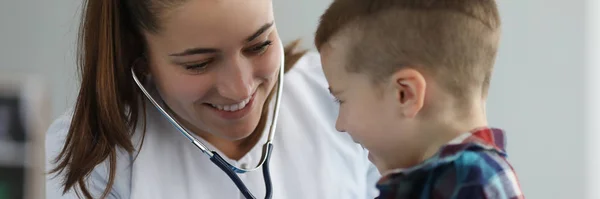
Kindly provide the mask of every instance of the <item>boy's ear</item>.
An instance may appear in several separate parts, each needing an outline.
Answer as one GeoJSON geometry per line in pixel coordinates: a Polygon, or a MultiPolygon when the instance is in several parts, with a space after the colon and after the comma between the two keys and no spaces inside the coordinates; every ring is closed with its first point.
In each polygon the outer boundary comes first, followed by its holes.
{"type": "Polygon", "coordinates": [[[418,112],[422,109],[424,102],[425,96],[426,82],[424,76],[418,71],[414,69],[406,68],[398,71],[392,74],[391,79],[394,89],[396,100],[399,107],[402,115],[406,117],[412,118],[416,116],[418,112]]]}

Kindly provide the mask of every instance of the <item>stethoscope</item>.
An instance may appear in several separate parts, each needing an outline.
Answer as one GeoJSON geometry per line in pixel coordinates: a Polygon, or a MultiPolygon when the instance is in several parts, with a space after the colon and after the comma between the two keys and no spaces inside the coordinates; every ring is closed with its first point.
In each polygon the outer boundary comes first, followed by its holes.
{"type": "Polygon", "coordinates": [[[215,151],[208,150],[208,147],[192,135],[157,102],[144,87],[137,77],[134,71],[134,67],[131,67],[131,71],[134,81],[148,99],[170,123],[206,155],[208,156],[213,163],[227,174],[244,196],[248,199],[255,199],[248,189],[237,174],[241,174],[257,170],[262,166],[263,174],[266,190],[266,199],[270,199],[272,196],[272,185],[269,167],[269,162],[273,147],[272,143],[275,132],[277,121],[283,86],[284,70],[284,56],[283,47],[281,47],[281,57],[275,104],[273,111],[273,115],[267,140],[263,147],[261,160],[257,166],[251,169],[243,169],[232,165],[226,161],[215,151]]]}

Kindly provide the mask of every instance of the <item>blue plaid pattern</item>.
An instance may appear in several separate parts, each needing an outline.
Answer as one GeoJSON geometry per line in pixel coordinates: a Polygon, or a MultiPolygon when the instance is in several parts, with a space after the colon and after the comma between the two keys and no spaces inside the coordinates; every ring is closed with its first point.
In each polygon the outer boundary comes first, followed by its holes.
{"type": "Polygon", "coordinates": [[[411,168],[393,171],[381,178],[377,185],[380,192],[378,199],[524,199],[515,171],[506,159],[504,132],[500,129],[490,128],[479,128],[456,139],[441,148],[438,153],[421,164],[411,168]]]}

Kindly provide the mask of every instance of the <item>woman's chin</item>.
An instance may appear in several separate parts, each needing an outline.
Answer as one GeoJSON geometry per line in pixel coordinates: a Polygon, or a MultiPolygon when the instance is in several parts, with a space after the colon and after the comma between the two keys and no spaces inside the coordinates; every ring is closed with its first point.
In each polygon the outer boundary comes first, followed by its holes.
{"type": "Polygon", "coordinates": [[[219,129],[219,133],[225,138],[232,140],[239,140],[244,139],[252,135],[257,127],[261,117],[261,112],[262,106],[255,107],[253,111],[244,118],[233,122],[229,121],[222,125],[219,129]]]}
{"type": "Polygon", "coordinates": [[[258,120],[252,120],[249,118],[247,118],[251,120],[249,120],[225,126],[219,131],[220,136],[226,139],[234,141],[241,140],[251,136],[258,124],[258,120]]]}
{"type": "Polygon", "coordinates": [[[252,130],[251,130],[248,128],[228,128],[226,129],[221,130],[223,131],[218,132],[221,137],[228,140],[235,141],[243,139],[248,137],[252,134],[252,130]]]}

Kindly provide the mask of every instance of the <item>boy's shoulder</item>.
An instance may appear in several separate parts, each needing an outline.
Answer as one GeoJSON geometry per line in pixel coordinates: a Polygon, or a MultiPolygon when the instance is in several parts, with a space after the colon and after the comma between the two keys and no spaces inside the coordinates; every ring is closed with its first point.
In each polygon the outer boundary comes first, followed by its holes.
{"type": "Polygon", "coordinates": [[[455,160],[441,165],[433,171],[431,184],[433,188],[430,196],[436,198],[487,198],[510,199],[519,199],[523,197],[516,173],[508,161],[496,151],[472,151],[468,150],[462,152],[455,160]]]}
{"type": "Polygon", "coordinates": [[[479,129],[441,148],[438,154],[420,165],[406,170],[392,172],[382,178],[378,184],[381,194],[380,199],[395,198],[484,198],[517,199],[524,198],[515,171],[505,157],[503,132],[498,129],[479,129]]]}

